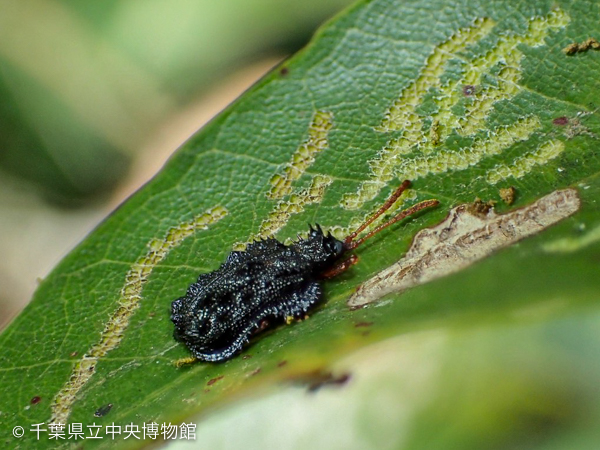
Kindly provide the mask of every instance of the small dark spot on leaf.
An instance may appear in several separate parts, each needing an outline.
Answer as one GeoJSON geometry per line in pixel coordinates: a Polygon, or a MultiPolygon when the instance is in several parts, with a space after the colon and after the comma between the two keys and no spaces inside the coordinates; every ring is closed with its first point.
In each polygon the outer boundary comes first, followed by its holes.
{"type": "Polygon", "coordinates": [[[252,358],[252,355],[250,354],[246,354],[242,356],[242,359],[246,360],[252,358]]]}
{"type": "Polygon", "coordinates": [[[280,75],[285,76],[289,73],[289,68],[285,67],[282,67],[280,70],[280,75]]]}
{"type": "Polygon", "coordinates": [[[207,382],[207,385],[210,386],[214,384],[218,381],[224,378],[224,376],[219,376],[212,379],[207,382]]]}
{"type": "Polygon", "coordinates": [[[102,417],[109,413],[113,406],[113,404],[109,403],[97,409],[95,413],[94,414],[95,417],[102,417]]]}
{"type": "Polygon", "coordinates": [[[363,321],[365,322],[358,322],[353,325],[357,328],[365,327],[369,327],[373,325],[374,322],[369,322],[363,321]]]}
{"type": "Polygon", "coordinates": [[[468,97],[474,95],[476,92],[476,87],[472,85],[464,85],[463,88],[463,94],[468,97]]]}
{"type": "Polygon", "coordinates": [[[315,371],[291,377],[290,379],[295,382],[304,385],[306,385],[309,392],[314,392],[325,386],[340,386],[345,384],[350,378],[350,374],[346,373],[336,376],[334,376],[332,372],[328,371],[316,370],[315,371]]]}
{"type": "Polygon", "coordinates": [[[287,360],[284,360],[280,361],[277,365],[277,367],[281,367],[285,366],[288,362],[287,360]]]}
{"type": "Polygon", "coordinates": [[[157,314],[155,312],[151,312],[147,315],[149,315],[149,317],[153,317],[157,314]]]}
{"type": "Polygon", "coordinates": [[[30,401],[31,404],[34,405],[40,403],[42,399],[41,398],[40,396],[34,396],[30,401]]]}
{"type": "Polygon", "coordinates": [[[338,376],[333,376],[332,372],[323,373],[321,378],[314,381],[308,386],[308,392],[315,392],[325,386],[342,386],[348,382],[350,378],[350,373],[344,373],[338,376]]]}
{"type": "Polygon", "coordinates": [[[437,119],[432,122],[429,132],[429,137],[432,144],[432,145],[436,146],[440,144],[440,123],[437,119]]]}
{"type": "Polygon", "coordinates": [[[552,123],[555,125],[560,126],[564,126],[568,124],[569,123],[569,119],[565,116],[563,116],[553,119],[552,123]]]}
{"type": "Polygon", "coordinates": [[[262,368],[259,367],[249,374],[249,376],[254,376],[261,372],[262,368]]]}

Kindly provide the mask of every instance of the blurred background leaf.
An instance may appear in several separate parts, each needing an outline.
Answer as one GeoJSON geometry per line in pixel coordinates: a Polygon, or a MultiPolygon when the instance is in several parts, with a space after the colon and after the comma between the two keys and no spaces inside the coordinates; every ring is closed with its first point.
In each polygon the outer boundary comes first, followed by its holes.
{"type": "Polygon", "coordinates": [[[257,0],[221,2],[178,0],[129,1],[93,2],[29,0],[20,2],[5,2],[0,24],[1,124],[1,168],[38,184],[49,198],[68,203],[89,200],[90,196],[104,193],[122,178],[133,153],[152,137],[152,130],[186,105],[214,80],[266,54],[287,54],[305,41],[315,25],[348,2],[289,2],[257,0]]]}

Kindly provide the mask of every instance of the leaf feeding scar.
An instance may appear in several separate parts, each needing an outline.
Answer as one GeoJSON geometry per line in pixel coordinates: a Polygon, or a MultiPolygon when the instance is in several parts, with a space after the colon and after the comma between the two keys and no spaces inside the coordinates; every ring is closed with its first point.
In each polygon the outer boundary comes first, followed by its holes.
{"type": "Polygon", "coordinates": [[[334,277],[346,270],[358,261],[358,257],[353,254],[346,258],[344,256],[387,227],[419,211],[440,204],[434,199],[423,201],[402,211],[361,238],[357,236],[390,208],[410,185],[410,181],[406,180],[373,215],[342,241],[323,231],[319,225],[311,226],[308,237],[302,238],[287,246],[272,237],[249,244],[245,251],[233,251],[216,271],[199,275],[198,281],[189,286],[186,295],[172,302],[171,319],[175,325],[174,337],[183,342],[197,359],[214,362],[227,360],[239,352],[253,334],[260,332],[271,322],[303,317],[307,311],[322,299],[321,280],[334,277]]]}

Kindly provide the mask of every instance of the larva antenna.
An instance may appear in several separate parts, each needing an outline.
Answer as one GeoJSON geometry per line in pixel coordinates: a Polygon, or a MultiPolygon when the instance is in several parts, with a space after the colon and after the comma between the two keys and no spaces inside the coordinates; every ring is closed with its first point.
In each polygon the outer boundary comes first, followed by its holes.
{"type": "Polygon", "coordinates": [[[379,226],[360,239],[356,240],[357,236],[379,217],[387,211],[398,199],[402,194],[411,184],[410,180],[405,180],[378,210],[377,212],[370,217],[353,232],[348,235],[344,240],[344,246],[346,250],[351,250],[357,247],[376,234],[395,223],[426,208],[439,205],[439,201],[434,199],[423,201],[408,208],[400,212],[395,216],[383,224],[379,226]]]}

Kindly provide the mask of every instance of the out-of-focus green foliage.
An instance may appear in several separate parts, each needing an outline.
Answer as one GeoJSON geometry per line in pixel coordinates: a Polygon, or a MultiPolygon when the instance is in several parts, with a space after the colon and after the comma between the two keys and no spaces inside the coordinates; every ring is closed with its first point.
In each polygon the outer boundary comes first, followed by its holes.
{"type": "Polygon", "coordinates": [[[63,0],[32,0],[3,3],[0,25],[0,169],[4,172],[20,176],[38,185],[46,198],[66,204],[77,204],[95,195],[106,194],[126,173],[131,156],[150,138],[155,127],[184,106],[215,79],[269,51],[287,52],[297,49],[316,25],[348,3],[349,0],[293,2],[274,0],[231,0],[226,2],[174,0],[87,2],[63,0]]]}

